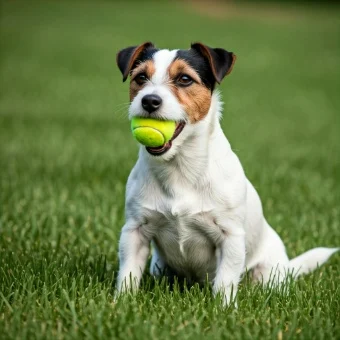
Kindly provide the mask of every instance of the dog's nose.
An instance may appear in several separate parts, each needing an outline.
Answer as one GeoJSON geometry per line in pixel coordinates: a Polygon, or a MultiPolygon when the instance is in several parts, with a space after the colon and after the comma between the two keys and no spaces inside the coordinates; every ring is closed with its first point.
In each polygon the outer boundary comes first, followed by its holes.
{"type": "Polygon", "coordinates": [[[161,97],[155,94],[148,94],[150,95],[145,95],[142,99],[142,107],[147,111],[150,113],[154,112],[155,111],[161,106],[162,102],[162,101],[161,97]]]}

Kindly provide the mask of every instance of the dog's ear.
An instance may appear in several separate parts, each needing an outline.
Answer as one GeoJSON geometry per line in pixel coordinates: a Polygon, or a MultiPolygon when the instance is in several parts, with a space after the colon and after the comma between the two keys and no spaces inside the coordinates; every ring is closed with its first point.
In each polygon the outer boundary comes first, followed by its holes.
{"type": "Polygon", "coordinates": [[[144,50],[150,47],[154,47],[153,43],[149,42],[146,42],[138,46],[136,46],[128,47],[119,51],[117,54],[116,59],[117,64],[123,76],[123,83],[126,80],[130,72],[133,67],[136,60],[141,54],[144,50]]]}
{"type": "Polygon", "coordinates": [[[217,83],[221,83],[224,77],[229,74],[232,70],[236,59],[236,55],[221,48],[211,48],[201,43],[191,43],[191,48],[195,50],[202,55],[208,60],[211,69],[215,79],[217,83]]]}

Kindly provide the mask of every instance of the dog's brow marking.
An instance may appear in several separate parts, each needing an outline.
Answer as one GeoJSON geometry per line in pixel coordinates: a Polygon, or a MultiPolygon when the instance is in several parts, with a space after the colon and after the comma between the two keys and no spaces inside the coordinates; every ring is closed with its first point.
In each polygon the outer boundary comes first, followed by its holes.
{"type": "Polygon", "coordinates": [[[191,78],[198,83],[201,83],[201,80],[196,70],[189,65],[188,63],[183,60],[179,59],[176,60],[172,62],[169,66],[168,72],[171,79],[175,78],[178,74],[184,73],[188,74],[191,78]]]}
{"type": "Polygon", "coordinates": [[[169,66],[173,61],[177,54],[177,50],[161,50],[157,52],[156,52],[153,57],[155,65],[155,72],[151,79],[151,81],[155,84],[161,84],[167,81],[168,80],[168,76],[167,71],[169,66]]]}
{"type": "Polygon", "coordinates": [[[132,71],[131,78],[132,78],[136,75],[141,72],[145,72],[146,73],[148,78],[150,79],[154,73],[155,72],[155,68],[154,63],[152,60],[146,60],[148,61],[140,62],[139,65],[132,71]]]}

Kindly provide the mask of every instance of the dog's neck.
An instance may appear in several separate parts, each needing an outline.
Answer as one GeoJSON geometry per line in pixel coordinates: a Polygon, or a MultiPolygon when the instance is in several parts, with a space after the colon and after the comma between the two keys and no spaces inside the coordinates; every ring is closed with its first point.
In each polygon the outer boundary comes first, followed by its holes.
{"type": "Polygon", "coordinates": [[[226,144],[230,149],[230,145],[224,135],[219,122],[222,106],[219,93],[215,91],[212,96],[211,106],[207,115],[203,120],[195,124],[192,132],[177,150],[175,155],[169,160],[158,159],[147,154],[145,148],[142,148],[139,155],[140,159],[148,169],[158,180],[165,189],[170,192],[176,183],[178,188],[178,182],[184,186],[190,186],[197,187],[207,181],[204,175],[209,167],[209,162],[213,162],[215,158],[224,155],[217,155],[218,150],[221,150],[221,143],[226,144]]]}

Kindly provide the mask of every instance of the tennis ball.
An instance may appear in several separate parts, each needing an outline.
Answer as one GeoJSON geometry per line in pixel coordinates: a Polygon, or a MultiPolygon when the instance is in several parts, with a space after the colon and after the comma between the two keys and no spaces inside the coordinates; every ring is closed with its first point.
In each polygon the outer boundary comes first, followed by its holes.
{"type": "Polygon", "coordinates": [[[138,142],[148,147],[159,147],[163,145],[171,139],[175,131],[176,127],[176,123],[173,121],[158,120],[149,118],[138,117],[134,117],[131,121],[131,128],[133,135],[138,142]]]}

